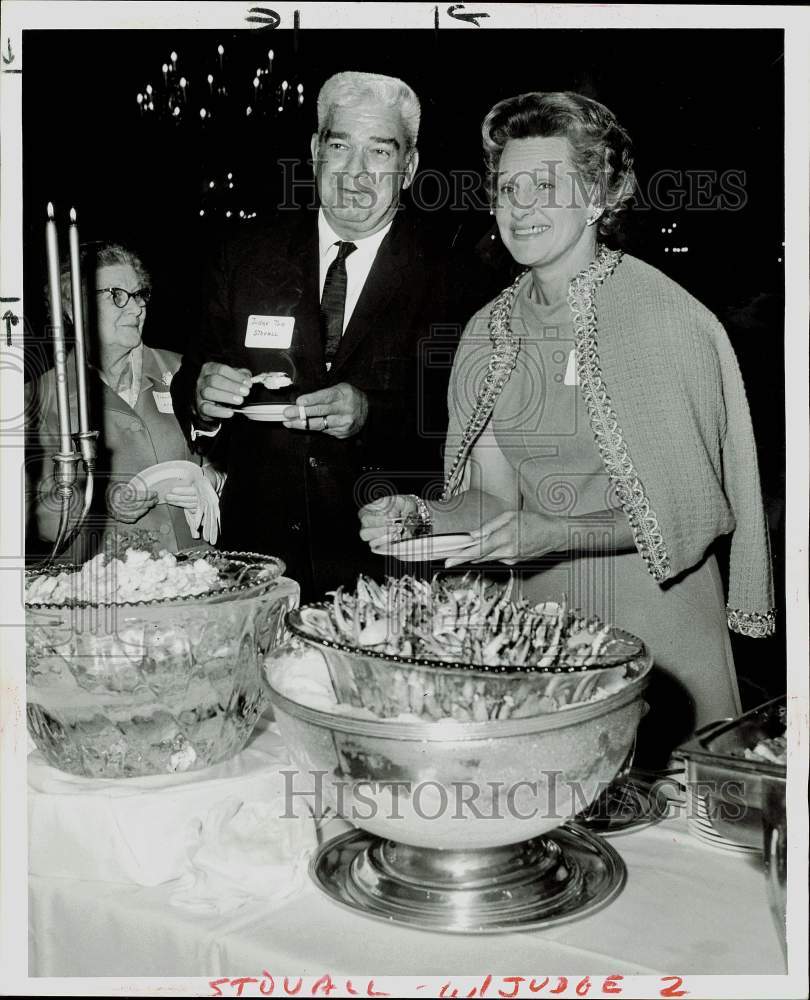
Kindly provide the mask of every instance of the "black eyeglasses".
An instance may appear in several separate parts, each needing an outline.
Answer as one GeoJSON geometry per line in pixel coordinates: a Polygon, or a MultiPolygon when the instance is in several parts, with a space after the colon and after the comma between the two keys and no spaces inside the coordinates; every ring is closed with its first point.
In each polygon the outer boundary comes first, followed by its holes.
{"type": "Polygon", "coordinates": [[[151,289],[145,288],[130,292],[122,288],[114,287],[108,287],[97,290],[97,294],[109,292],[116,307],[123,309],[129,302],[131,298],[135,300],[136,304],[142,307],[148,305],[151,297],[151,289]]]}

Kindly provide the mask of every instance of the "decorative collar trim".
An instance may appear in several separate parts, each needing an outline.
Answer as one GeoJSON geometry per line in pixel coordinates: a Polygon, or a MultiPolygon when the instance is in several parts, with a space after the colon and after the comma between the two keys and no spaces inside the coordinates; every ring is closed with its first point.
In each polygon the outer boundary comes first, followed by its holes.
{"type": "MultiPolygon", "coordinates": [[[[614,273],[623,253],[599,245],[594,261],[570,281],[568,295],[575,331],[575,352],[580,388],[589,413],[592,430],[605,468],[630,525],[636,546],[654,579],[661,583],[671,575],[671,566],[656,514],[652,509],[644,487],[637,475],[602,376],[598,352],[597,323],[594,295],[597,288],[614,273]]],[[[524,271],[497,297],[490,312],[489,329],[493,350],[486,375],[477,396],[473,412],[464,430],[461,443],[445,480],[443,499],[448,499],[460,491],[465,467],[470,451],[490,416],[501,392],[515,367],[520,344],[511,327],[511,317],[519,286],[528,271],[524,271]]]]}
{"type": "Polygon", "coordinates": [[[594,297],[596,289],[614,272],[621,259],[622,253],[601,247],[596,258],[587,269],[576,275],[569,286],[568,301],[572,311],[575,331],[575,352],[580,388],[589,413],[592,430],[605,468],[630,525],[636,546],[653,578],[659,583],[671,576],[671,565],[655,511],[651,507],[644,487],[637,474],[602,375],[598,351],[597,321],[594,297]]]}

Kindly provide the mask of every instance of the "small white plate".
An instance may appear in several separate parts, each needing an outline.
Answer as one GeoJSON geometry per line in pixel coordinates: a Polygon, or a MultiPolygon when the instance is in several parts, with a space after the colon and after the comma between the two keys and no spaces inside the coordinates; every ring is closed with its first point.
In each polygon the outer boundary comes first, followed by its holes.
{"type": "Polygon", "coordinates": [[[442,558],[467,547],[473,541],[469,533],[451,533],[453,534],[429,535],[397,541],[387,541],[381,546],[372,548],[374,552],[381,555],[391,555],[404,562],[424,562],[442,558]]]}
{"type": "Polygon", "coordinates": [[[170,492],[175,485],[180,483],[188,484],[200,478],[202,474],[201,467],[189,461],[175,460],[157,464],[145,469],[131,478],[127,484],[127,488],[132,490],[136,493],[142,493],[152,491],[157,493],[159,502],[164,502],[165,495],[170,492]]]}
{"type": "Polygon", "coordinates": [[[258,404],[245,406],[239,409],[235,409],[234,413],[242,413],[248,420],[271,422],[282,422],[284,419],[284,411],[292,404],[288,403],[282,404],[258,404]]]}

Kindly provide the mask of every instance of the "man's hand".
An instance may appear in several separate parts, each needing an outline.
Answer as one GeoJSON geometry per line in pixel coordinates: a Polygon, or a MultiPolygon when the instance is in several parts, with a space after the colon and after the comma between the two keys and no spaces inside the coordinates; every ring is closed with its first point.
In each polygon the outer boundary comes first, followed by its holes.
{"type": "Polygon", "coordinates": [[[366,394],[348,383],[340,383],[335,386],[300,396],[293,405],[288,406],[284,412],[284,427],[295,429],[322,432],[338,439],[346,439],[358,433],[366,423],[369,406],[366,394]],[[305,419],[301,419],[301,407],[306,409],[305,419]]]}
{"type": "Polygon", "coordinates": [[[468,562],[501,561],[509,565],[530,559],[539,558],[548,553],[563,551],[567,545],[567,521],[564,517],[523,511],[506,511],[485,522],[478,530],[470,532],[473,540],[468,547],[455,553],[445,563],[446,567],[468,562]]]}
{"type": "Polygon", "coordinates": [[[195,397],[195,409],[198,416],[208,421],[219,421],[233,417],[235,407],[240,407],[251,390],[251,372],[247,369],[235,369],[221,363],[207,362],[202,365],[196,386],[195,397]]]}

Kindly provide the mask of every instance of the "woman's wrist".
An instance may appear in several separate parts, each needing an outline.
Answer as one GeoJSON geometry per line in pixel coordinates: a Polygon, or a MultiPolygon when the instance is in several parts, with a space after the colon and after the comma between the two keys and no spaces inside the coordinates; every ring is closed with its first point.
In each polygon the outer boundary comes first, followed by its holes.
{"type": "Polygon", "coordinates": [[[570,522],[567,516],[552,515],[550,518],[554,526],[553,537],[554,535],[554,548],[549,551],[562,554],[569,552],[571,537],[570,522]]]}

